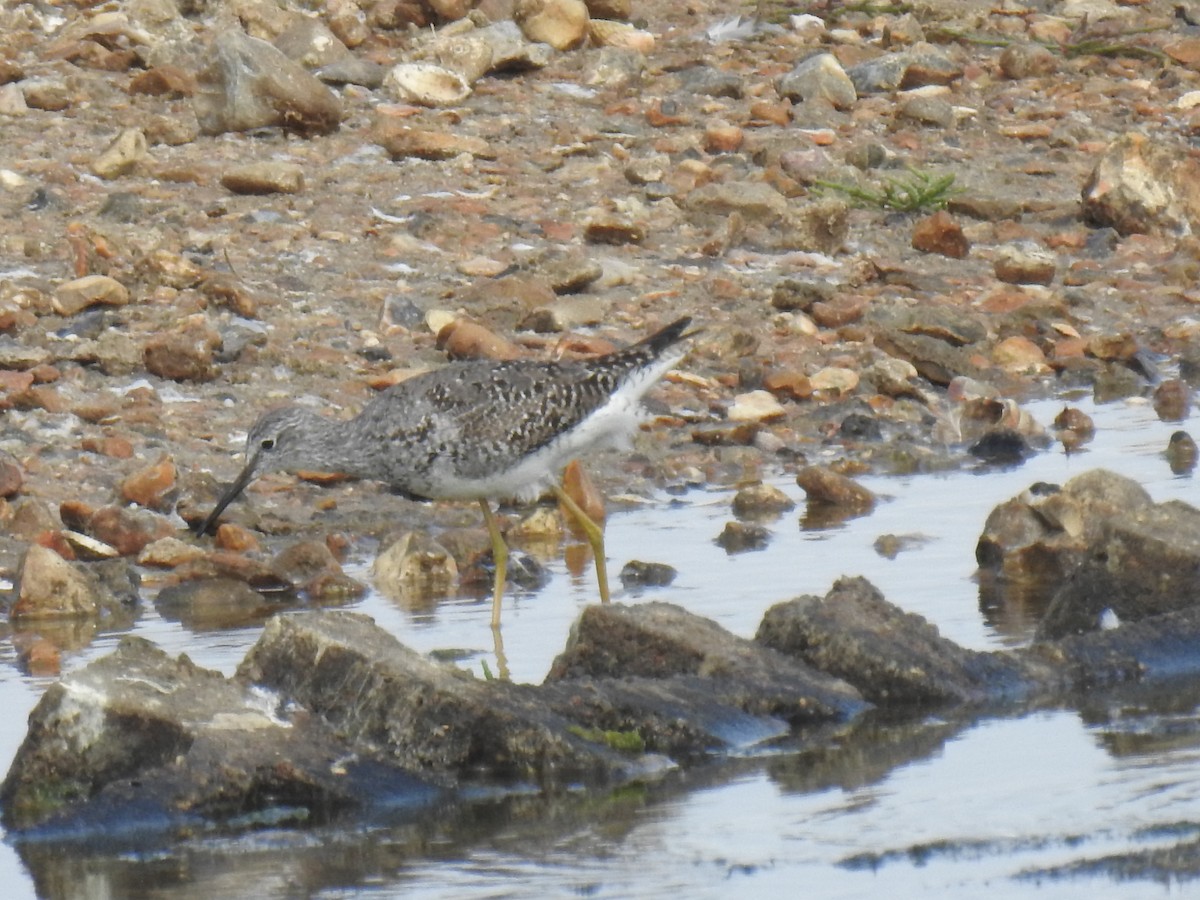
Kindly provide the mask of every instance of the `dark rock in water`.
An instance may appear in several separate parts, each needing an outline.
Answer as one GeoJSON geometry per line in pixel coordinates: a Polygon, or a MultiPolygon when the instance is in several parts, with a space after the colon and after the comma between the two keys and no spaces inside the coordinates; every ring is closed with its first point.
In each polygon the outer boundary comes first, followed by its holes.
{"type": "Polygon", "coordinates": [[[796,479],[798,486],[805,490],[810,504],[825,504],[857,510],[871,510],[875,502],[874,494],[868,489],[860,485],[852,479],[824,466],[809,466],[799,472],[796,479]]]}
{"type": "Polygon", "coordinates": [[[280,609],[281,603],[272,603],[242,580],[228,577],[199,578],[163,588],[155,598],[155,607],[164,619],[181,622],[187,628],[198,631],[223,629],[260,623],[280,609]]]}
{"type": "Polygon", "coordinates": [[[1108,362],[1094,375],[1092,388],[1094,401],[1098,404],[1140,395],[1144,386],[1144,379],[1132,369],[1120,362],[1108,362]]]}
{"type": "Polygon", "coordinates": [[[1155,412],[1162,421],[1181,421],[1187,418],[1190,411],[1190,388],[1182,379],[1169,379],[1160,383],[1154,391],[1153,401],[1155,412]]]}
{"type": "Polygon", "coordinates": [[[340,612],[317,613],[273,618],[238,670],[239,679],[275,691],[326,721],[353,745],[374,746],[392,762],[421,772],[440,773],[454,779],[517,779],[545,785],[622,780],[644,770],[637,760],[574,734],[569,721],[548,710],[534,687],[501,681],[481,681],[464,672],[429,661],[374,625],[368,617],[340,612]]]}
{"type": "Polygon", "coordinates": [[[303,714],[288,722],[276,717],[273,698],[190,663],[185,656],[173,659],[143,639],[127,637],[115,651],[49,687],[30,716],[30,729],[0,789],[4,827],[22,836],[116,839],[149,831],[168,835],[255,827],[257,821],[289,821],[316,825],[336,810],[406,802],[417,805],[433,802],[441,791],[429,777],[409,773],[361,748],[359,755],[347,755],[345,746],[320,719],[303,714]]]}
{"type": "Polygon", "coordinates": [[[1107,610],[1120,622],[1131,622],[1192,606],[1200,594],[1200,510],[1179,502],[1156,504],[1136,482],[1103,470],[1093,470],[1068,481],[1060,491],[1032,491],[998,506],[989,516],[975,553],[980,566],[1016,583],[1038,586],[1043,594],[1052,598],[1037,635],[1042,641],[1100,629],[1107,610]]]}
{"type": "Polygon", "coordinates": [[[739,490],[732,502],[732,511],[740,518],[774,518],[794,508],[796,503],[782,491],[772,485],[759,483],[747,486],[739,490]]]}
{"type": "Polygon", "coordinates": [[[720,546],[729,554],[758,550],[765,548],[770,539],[769,529],[762,525],[736,521],[727,522],[722,532],[716,539],[716,543],[720,546]]]}
{"type": "Polygon", "coordinates": [[[844,418],[839,428],[842,437],[858,440],[877,441],[882,440],[882,430],[877,418],[859,413],[851,413],[844,418]]]}
{"type": "Polygon", "coordinates": [[[935,627],[916,614],[905,613],[885,600],[878,590],[863,578],[842,578],[825,597],[805,596],[771,607],[765,615],[755,639],[759,643],[798,658],[817,669],[850,682],[871,702],[884,706],[996,702],[1000,697],[1023,695],[1032,681],[1022,665],[1007,654],[970,651],[941,636],[935,627]]]}
{"type": "Polygon", "coordinates": [[[337,603],[360,596],[367,590],[365,586],[345,573],[329,548],[324,542],[311,540],[294,543],[280,551],[271,562],[271,569],[282,580],[315,601],[337,603]]]}
{"type": "Polygon", "coordinates": [[[1122,624],[1197,605],[1200,594],[1200,510],[1177,501],[1145,507],[1132,514],[1124,510],[1102,521],[1091,523],[1094,530],[1085,559],[1070,575],[1051,601],[1038,632],[1039,641],[1102,629],[1102,617],[1110,611],[1122,624]]]}
{"type": "Polygon", "coordinates": [[[1166,453],[1169,466],[1173,474],[1182,475],[1190,473],[1196,467],[1198,450],[1195,440],[1186,432],[1181,430],[1175,432],[1171,435],[1166,453]]]}
{"type": "MultiPolygon", "coordinates": [[[[545,684],[534,686],[479,679],[409,651],[363,616],[334,612],[288,614],[272,619],[232,680],[166,655],[142,639],[126,638],[114,653],[66,676],[45,692],[0,792],[4,824],[15,841],[102,841],[141,848],[182,837],[283,825],[314,826],[351,814],[366,818],[466,801],[477,787],[557,790],[566,785],[606,786],[783,737],[821,749],[833,739],[843,751],[871,701],[924,718],[930,705],[1010,706],[1052,699],[1098,685],[1200,672],[1200,606],[1153,616],[1105,631],[1046,642],[1015,652],[983,653],[960,648],[919,617],[899,610],[862,579],[843,579],[823,598],[804,597],[772,608],[752,643],[671,604],[601,605],[586,609],[545,684]]],[[[1118,497],[1121,487],[1093,477],[1095,492],[1118,497]]]]}
{"type": "Polygon", "coordinates": [[[639,587],[659,587],[669,585],[675,578],[678,572],[672,567],[663,563],[647,562],[634,560],[627,563],[620,572],[619,577],[622,583],[627,589],[639,587]]]}
{"type": "Polygon", "coordinates": [[[584,677],[603,678],[698,676],[709,680],[711,696],[750,714],[776,716],[792,723],[846,720],[867,708],[863,700],[850,685],[773,651],[729,634],[710,620],[695,616],[672,604],[650,603],[631,606],[612,604],[588,607],[574,628],[566,649],[556,658],[547,677],[547,683],[584,677]]]}
{"type": "Polygon", "coordinates": [[[1053,642],[1036,644],[1018,653],[1024,660],[1050,664],[1066,677],[1065,682],[1075,690],[1091,689],[1128,682],[1173,679],[1185,675],[1195,676],[1200,670],[1200,605],[1151,617],[1138,622],[1121,623],[1113,629],[1066,637],[1053,642]]]}
{"type": "MultiPolygon", "coordinates": [[[[507,571],[507,578],[510,583],[523,589],[531,591],[537,590],[549,583],[551,576],[549,570],[530,554],[521,552],[510,552],[507,571]]],[[[491,566],[494,570],[494,561],[491,566]]]]}
{"type": "Polygon", "coordinates": [[[969,447],[968,452],[985,462],[1000,465],[1016,465],[1035,453],[1024,437],[1012,429],[1002,428],[986,433],[969,447]]]}
{"type": "Polygon", "coordinates": [[[1084,559],[1089,545],[1096,537],[1095,525],[1118,515],[1136,516],[1153,503],[1149,495],[1137,482],[1103,470],[1092,470],[1075,477],[1057,491],[1040,484],[1026,494],[1000,504],[989,514],[976,548],[976,560],[982,568],[992,570],[1011,580],[1027,582],[1049,581],[1057,588],[1084,559]]]}

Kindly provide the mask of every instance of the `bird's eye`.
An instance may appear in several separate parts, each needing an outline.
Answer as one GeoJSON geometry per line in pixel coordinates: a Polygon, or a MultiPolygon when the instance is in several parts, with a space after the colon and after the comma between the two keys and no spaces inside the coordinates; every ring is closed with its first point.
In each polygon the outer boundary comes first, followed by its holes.
{"type": "Polygon", "coordinates": [[[266,450],[270,450],[274,449],[276,442],[274,438],[264,438],[260,443],[261,449],[266,450]]]}

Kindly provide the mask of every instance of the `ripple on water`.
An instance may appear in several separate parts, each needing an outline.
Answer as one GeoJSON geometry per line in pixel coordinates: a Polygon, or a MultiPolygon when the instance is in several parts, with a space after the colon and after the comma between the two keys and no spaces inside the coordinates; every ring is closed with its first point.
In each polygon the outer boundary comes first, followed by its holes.
{"type": "MultiPolygon", "coordinates": [[[[739,761],[688,773],[675,784],[640,788],[581,811],[568,804],[546,810],[551,829],[507,822],[503,807],[475,812],[478,838],[436,840],[405,827],[324,834],[315,843],[300,835],[257,835],[224,845],[196,843],[179,850],[193,874],[181,880],[176,863],[90,858],[86,874],[117,892],[132,870],[162,898],[204,896],[225,884],[256,885],[259,897],[290,896],[291,885],[306,884],[325,897],[343,896],[357,884],[386,896],[498,897],[519,883],[521,895],[627,896],[676,891],[695,896],[792,895],[799,884],[813,897],[859,897],[885,888],[891,895],[1026,897],[1035,885],[1038,897],[1162,897],[1161,883],[1117,881],[1107,875],[1061,880],[1035,873],[1080,861],[1194,839],[1200,827],[1200,730],[1195,687],[1168,696],[1108,698],[1077,711],[1059,710],[972,723],[920,722],[898,742],[908,757],[842,761],[791,756],[739,761]]],[[[729,556],[712,542],[730,516],[731,491],[700,491],[611,516],[607,537],[613,571],[632,558],[667,563],[680,573],[670,587],[623,594],[616,599],[672,601],[748,637],[769,605],[802,593],[824,594],[841,575],[864,575],[894,602],[929,619],[948,637],[973,648],[994,649],[1026,640],[1029,622],[998,616],[975,578],[974,545],[991,508],[1038,481],[1061,483],[1090,468],[1106,467],[1141,482],[1156,501],[1194,499],[1192,479],[1173,475],[1162,454],[1178,423],[1160,423],[1148,402],[1096,405],[1072,400],[1095,418],[1098,434],[1081,452],[1067,457],[1056,447],[1015,468],[861,479],[883,499],[873,514],[818,531],[802,527],[803,505],[774,521],[766,549],[729,556]],[[886,534],[920,536],[889,559],[873,546],[886,534]]],[[[514,679],[540,682],[594,588],[589,566],[572,575],[557,560],[548,587],[505,597],[504,642],[514,679]]],[[[355,606],[416,650],[459,650],[462,665],[480,673],[485,660],[494,671],[489,599],[455,599],[415,615],[374,593],[355,606]]],[[[172,653],[186,652],[199,664],[231,673],[260,630],[193,633],[160,618],[149,608],[134,630],[172,653]]],[[[47,682],[20,676],[10,657],[0,668],[0,702],[10,713],[0,731],[0,754],[9,760],[24,735],[24,712],[31,709],[47,682]]],[[[32,895],[32,883],[13,849],[0,846],[0,878],[32,895]]],[[[104,636],[66,664],[72,669],[110,651],[120,636],[104,636]]],[[[1029,405],[1039,422],[1050,423],[1063,404],[1059,401],[1029,405]]],[[[774,483],[799,502],[803,492],[782,476],[774,483]]]]}

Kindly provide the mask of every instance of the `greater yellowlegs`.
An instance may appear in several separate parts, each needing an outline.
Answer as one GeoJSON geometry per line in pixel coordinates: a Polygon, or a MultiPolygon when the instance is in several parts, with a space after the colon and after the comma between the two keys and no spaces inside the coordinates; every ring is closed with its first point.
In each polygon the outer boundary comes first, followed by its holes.
{"type": "Polygon", "coordinates": [[[499,624],[508,552],[489,501],[505,499],[532,500],[549,488],[582,527],[593,550],[601,601],[609,602],[602,529],[562,490],[557,478],[564,466],[584,449],[621,444],[636,426],[645,392],[684,356],[677,348],[691,319],[683,317],[624,350],[584,361],[460,361],[389,387],[349,421],[336,421],[295,405],[265,412],[248,433],[245,466],[197,531],[205,534],[227,507],[257,475],[270,471],[322,471],[379,481],[413,500],[477,500],[490,535],[495,565],[492,624],[499,624]]]}

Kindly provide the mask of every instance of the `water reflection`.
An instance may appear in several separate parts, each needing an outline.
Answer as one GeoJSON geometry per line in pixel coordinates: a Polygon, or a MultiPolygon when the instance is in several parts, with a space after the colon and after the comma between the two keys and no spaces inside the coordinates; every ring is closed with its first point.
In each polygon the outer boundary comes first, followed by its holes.
{"type": "MultiPolygon", "coordinates": [[[[633,896],[654,893],[792,895],[799,884],[816,896],[864,896],[885,889],[896,896],[1028,897],[1031,873],[1040,873],[1039,896],[1160,897],[1165,889],[1153,876],[1124,882],[1107,869],[1083,882],[1063,874],[1073,864],[1149,850],[1180,850],[1200,832],[1200,686],[1184,682],[1149,691],[1132,687],[1080,698],[1077,710],[1050,709],[992,718],[868,717],[829,742],[794,740],[763,758],[724,760],[611,792],[506,797],[307,829],[285,829],[264,821],[258,832],[233,839],[212,835],[133,850],[30,843],[0,849],[0,875],[8,896],[161,898],[342,896],[363,890],[381,896],[460,897],[555,895],[633,896]]],[[[1107,467],[1140,480],[1156,500],[1195,499],[1190,477],[1177,477],[1164,453],[1177,426],[1160,423],[1148,403],[1101,407],[1082,404],[1096,421],[1096,436],[1081,453],[1041,452],[1016,470],[863,478],[874,493],[890,498],[869,516],[818,523],[809,509],[773,520],[762,552],[727,555],[712,543],[730,517],[729,492],[697,492],[612,517],[607,539],[614,566],[633,558],[670,565],[679,573],[669,588],[636,587],[639,597],[674,601],[741,634],[752,634],[767,605],[801,593],[822,594],[842,574],[864,574],[891,600],[930,619],[950,638],[974,649],[995,649],[1027,642],[1047,599],[1035,587],[975,577],[975,544],[990,509],[1038,481],[1061,483],[1089,468],[1107,467]]],[[[549,587],[506,597],[504,641],[516,680],[540,681],[583,605],[594,599],[589,561],[579,558],[574,580],[557,560],[549,587]]],[[[494,655],[486,602],[462,596],[432,607],[373,595],[354,606],[421,652],[453,650],[459,664],[476,670],[494,655]]],[[[144,611],[131,628],[173,654],[186,651],[200,664],[230,672],[257,635],[257,627],[217,632],[166,607],[144,611]]],[[[24,733],[23,717],[46,682],[18,676],[11,643],[0,654],[0,698],[14,714],[0,736],[8,759],[24,733]]],[[[69,630],[59,635],[67,669],[110,651],[113,637],[69,630]]],[[[1059,401],[1030,407],[1041,421],[1050,421],[1063,406],[1059,401]]],[[[778,478],[777,487],[802,502],[792,479],[778,478]]]]}

